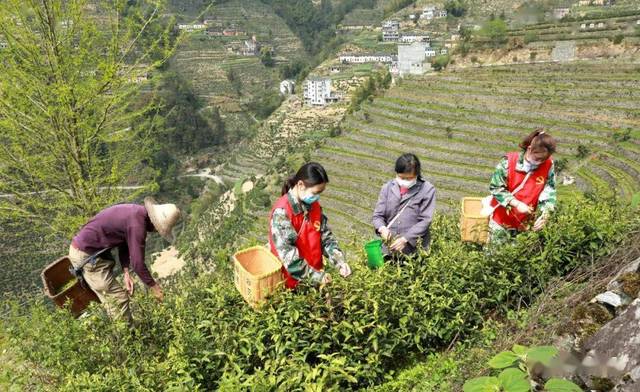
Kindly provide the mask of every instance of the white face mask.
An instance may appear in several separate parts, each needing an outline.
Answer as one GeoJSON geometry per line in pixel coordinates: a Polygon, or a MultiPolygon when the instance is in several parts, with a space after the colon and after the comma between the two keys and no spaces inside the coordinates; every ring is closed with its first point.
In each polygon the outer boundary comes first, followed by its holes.
{"type": "Polygon", "coordinates": [[[415,178],[412,180],[405,180],[398,177],[397,179],[396,177],[396,181],[400,187],[406,188],[410,188],[414,186],[417,182],[417,178],[415,178]]]}

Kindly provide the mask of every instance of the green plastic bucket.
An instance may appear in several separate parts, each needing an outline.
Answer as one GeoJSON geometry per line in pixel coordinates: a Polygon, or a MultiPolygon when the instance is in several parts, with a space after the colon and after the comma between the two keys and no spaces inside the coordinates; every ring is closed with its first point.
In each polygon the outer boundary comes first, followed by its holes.
{"type": "Polygon", "coordinates": [[[374,269],[378,268],[384,265],[384,261],[382,251],[382,240],[378,239],[377,240],[373,240],[365,244],[364,248],[367,255],[368,263],[369,268],[374,269]]]}

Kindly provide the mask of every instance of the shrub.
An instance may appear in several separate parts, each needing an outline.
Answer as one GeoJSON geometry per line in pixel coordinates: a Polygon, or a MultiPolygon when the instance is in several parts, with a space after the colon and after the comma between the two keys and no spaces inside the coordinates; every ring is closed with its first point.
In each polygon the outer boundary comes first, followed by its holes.
{"type": "Polygon", "coordinates": [[[450,57],[447,55],[440,55],[438,56],[437,56],[433,59],[431,64],[434,70],[439,71],[440,71],[446,68],[450,61],[450,57]]]}
{"type": "Polygon", "coordinates": [[[444,8],[446,9],[447,13],[455,17],[460,17],[464,16],[467,10],[467,6],[464,0],[449,0],[445,3],[444,8]]]}
{"type": "Polygon", "coordinates": [[[213,246],[200,252],[214,272],[202,273],[195,269],[185,272],[167,287],[166,302],[158,306],[147,296],[139,294],[133,299],[137,323],[133,330],[119,323],[111,323],[97,312],[87,319],[76,321],[64,311],[53,312],[41,303],[30,308],[28,317],[21,317],[17,306],[10,323],[4,324],[3,330],[27,359],[46,368],[60,390],[182,390],[299,389],[303,387],[318,390],[364,387],[381,382],[389,372],[408,363],[412,356],[446,347],[455,338],[463,338],[481,324],[488,313],[500,313],[523,303],[531,303],[552,277],[561,275],[610,251],[628,231],[637,229],[637,221],[631,219],[628,211],[611,202],[581,200],[564,203],[543,232],[522,234],[507,246],[485,250],[460,243],[456,217],[437,218],[432,230],[434,238],[430,252],[411,257],[403,267],[389,265],[377,271],[366,270],[361,252],[350,260],[355,274],[348,279],[337,279],[321,291],[302,284],[298,292],[280,291],[259,311],[250,310],[233,286],[229,258],[230,250],[213,246]]]}
{"type": "Polygon", "coordinates": [[[524,37],[524,43],[527,44],[534,42],[538,40],[538,35],[534,32],[527,32],[524,37]]]}
{"type": "Polygon", "coordinates": [[[622,43],[624,39],[624,35],[622,34],[617,34],[612,38],[612,42],[617,45],[621,44],[622,43]]]}
{"type": "Polygon", "coordinates": [[[585,158],[590,154],[590,150],[587,146],[580,144],[577,148],[576,156],[581,159],[585,158]]]}
{"type": "Polygon", "coordinates": [[[490,43],[495,47],[501,46],[507,42],[507,26],[504,20],[500,19],[494,19],[485,23],[485,24],[480,31],[481,35],[489,39],[490,43]]]}

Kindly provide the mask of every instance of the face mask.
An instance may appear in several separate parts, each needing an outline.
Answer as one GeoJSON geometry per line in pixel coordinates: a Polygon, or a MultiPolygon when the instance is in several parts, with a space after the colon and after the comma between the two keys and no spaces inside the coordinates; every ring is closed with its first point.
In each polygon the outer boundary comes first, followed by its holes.
{"type": "Polygon", "coordinates": [[[417,178],[412,180],[405,180],[400,178],[396,178],[396,180],[399,186],[405,188],[410,188],[414,186],[417,182],[417,178]]]}
{"type": "Polygon", "coordinates": [[[299,191],[300,198],[302,202],[308,205],[310,205],[319,200],[320,196],[319,194],[311,194],[305,195],[306,190],[304,191],[299,191]]]}
{"type": "Polygon", "coordinates": [[[320,197],[319,195],[309,195],[302,198],[302,202],[308,205],[310,205],[318,201],[320,197]]]}
{"type": "Polygon", "coordinates": [[[525,159],[530,165],[535,167],[540,165],[542,162],[543,161],[538,161],[530,160],[525,158],[525,159]]]}

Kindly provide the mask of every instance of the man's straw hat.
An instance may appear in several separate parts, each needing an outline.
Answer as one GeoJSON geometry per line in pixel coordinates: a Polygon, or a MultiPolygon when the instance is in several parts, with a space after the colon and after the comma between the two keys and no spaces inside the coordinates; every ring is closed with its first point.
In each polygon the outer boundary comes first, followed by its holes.
{"type": "Polygon", "coordinates": [[[151,221],[158,233],[164,238],[170,242],[174,242],[174,237],[172,234],[172,229],[181,217],[181,213],[178,207],[174,204],[158,204],[153,197],[149,196],[144,198],[144,205],[151,221]]]}

